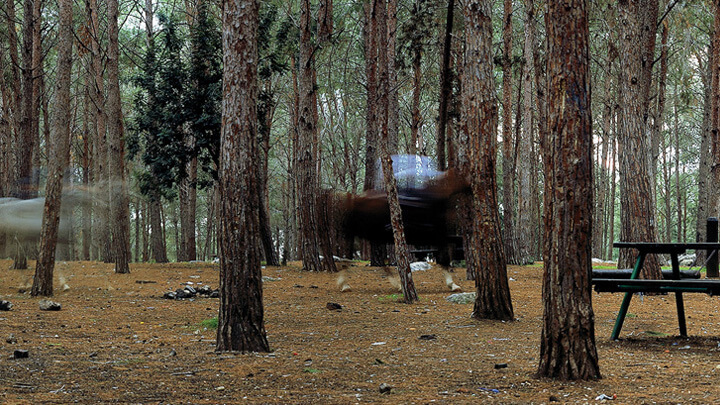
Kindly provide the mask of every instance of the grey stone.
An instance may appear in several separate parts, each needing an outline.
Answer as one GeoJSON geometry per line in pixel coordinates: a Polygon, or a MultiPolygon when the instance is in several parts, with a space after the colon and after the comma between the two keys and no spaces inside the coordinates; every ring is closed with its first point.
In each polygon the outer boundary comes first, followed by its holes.
{"type": "Polygon", "coordinates": [[[476,298],[476,292],[472,292],[468,293],[458,293],[446,297],[446,301],[458,304],[464,304],[473,303],[476,298]]]}
{"type": "Polygon", "coordinates": [[[45,299],[39,301],[39,306],[40,310],[47,311],[57,311],[61,310],[61,305],[60,303],[45,299]]]}
{"type": "Polygon", "coordinates": [[[0,300],[0,310],[3,311],[9,311],[12,309],[13,305],[11,302],[4,300],[0,300]]]}

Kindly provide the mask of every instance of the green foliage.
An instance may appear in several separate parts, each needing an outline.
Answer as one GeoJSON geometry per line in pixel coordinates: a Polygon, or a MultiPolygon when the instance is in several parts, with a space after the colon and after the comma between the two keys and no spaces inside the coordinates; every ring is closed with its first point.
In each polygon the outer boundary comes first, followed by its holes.
{"type": "Polygon", "coordinates": [[[218,327],[218,319],[219,318],[216,317],[212,318],[206,319],[200,322],[200,326],[203,328],[210,330],[216,330],[218,327]]]}
{"type": "Polygon", "coordinates": [[[204,187],[217,180],[217,168],[219,161],[220,133],[221,127],[222,71],[221,67],[222,43],[217,21],[210,16],[207,2],[202,2],[197,11],[197,19],[191,30],[191,52],[189,72],[190,84],[186,101],[187,117],[195,142],[194,149],[190,152],[199,159],[200,167],[202,171],[209,174],[209,178],[200,182],[200,186],[204,187]]]}

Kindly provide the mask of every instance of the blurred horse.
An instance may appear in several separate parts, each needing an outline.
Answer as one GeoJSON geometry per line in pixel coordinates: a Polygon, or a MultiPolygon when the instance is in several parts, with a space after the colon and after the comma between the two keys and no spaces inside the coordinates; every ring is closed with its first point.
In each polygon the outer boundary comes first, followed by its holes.
{"type": "MultiPolygon", "coordinates": [[[[409,245],[420,246],[432,246],[438,251],[437,263],[443,267],[443,277],[448,288],[454,291],[462,289],[454,283],[448,269],[452,258],[450,233],[455,230],[455,205],[453,199],[458,194],[471,192],[468,181],[454,169],[439,174],[418,187],[404,187],[398,189],[398,197],[400,204],[406,240],[409,245]]],[[[383,190],[369,190],[359,195],[348,194],[341,201],[341,210],[344,215],[342,223],[343,231],[348,238],[356,237],[383,244],[392,244],[394,241],[387,195],[383,190]]],[[[336,281],[343,291],[348,290],[347,276],[343,270],[336,281]]],[[[391,282],[394,286],[397,280],[391,278],[391,282]]]]}
{"type": "MultiPolygon", "coordinates": [[[[21,199],[6,197],[0,199],[0,233],[6,234],[6,244],[16,245],[18,249],[26,249],[39,241],[41,232],[45,198],[21,199]]],[[[71,225],[70,220],[66,215],[61,215],[58,231],[58,244],[70,243],[66,237],[69,233],[71,225]]],[[[75,206],[84,203],[87,199],[77,192],[64,193],[61,201],[63,205],[75,206]]],[[[0,253],[5,252],[4,246],[0,246],[0,253]]]]}

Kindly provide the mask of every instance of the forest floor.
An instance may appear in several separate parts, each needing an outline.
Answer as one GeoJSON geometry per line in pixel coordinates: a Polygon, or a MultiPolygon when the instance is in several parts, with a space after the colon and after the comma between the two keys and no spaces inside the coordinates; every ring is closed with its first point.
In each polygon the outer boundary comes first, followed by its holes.
{"type": "MultiPolygon", "coordinates": [[[[533,378],[538,362],[542,315],[541,294],[541,265],[508,268],[515,322],[483,321],[471,319],[472,304],[456,304],[445,301],[449,293],[436,268],[413,273],[420,301],[412,306],[398,302],[399,297],[378,269],[356,264],[350,277],[351,291],[340,293],[333,274],[300,272],[298,265],[265,268],[264,298],[266,329],[273,353],[233,354],[215,352],[215,330],[209,325],[218,312],[219,299],[163,300],[163,293],[177,289],[187,282],[218,288],[218,265],[203,263],[132,265],[130,275],[113,274],[112,265],[93,262],[57,263],[54,301],[63,305],[60,311],[39,311],[39,300],[26,292],[33,271],[8,270],[10,261],[0,261],[0,299],[12,302],[12,310],[0,313],[0,403],[17,404],[63,403],[212,404],[228,403],[317,404],[386,403],[390,404],[467,403],[596,403],[601,393],[615,398],[612,403],[714,403],[720,398],[720,316],[716,309],[718,301],[703,294],[685,294],[689,338],[678,338],[674,296],[635,297],[619,341],[609,339],[622,294],[593,294],[597,342],[602,379],[595,381],[562,382],[533,378]],[[15,350],[28,350],[28,358],[14,359],[15,350]],[[329,302],[342,305],[342,310],[328,310],[329,302]],[[380,393],[381,383],[391,387],[388,393],[380,393]]],[[[455,279],[467,292],[475,289],[462,268],[456,270],[455,279]]]]}

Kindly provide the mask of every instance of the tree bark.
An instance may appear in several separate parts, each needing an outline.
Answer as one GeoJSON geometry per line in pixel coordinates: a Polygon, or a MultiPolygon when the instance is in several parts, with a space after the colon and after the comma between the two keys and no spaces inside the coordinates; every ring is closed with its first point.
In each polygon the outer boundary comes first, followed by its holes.
{"type": "Polygon", "coordinates": [[[94,139],[94,169],[96,188],[94,199],[94,221],[97,225],[93,234],[95,257],[105,262],[110,262],[112,255],[110,232],[110,219],[108,181],[108,159],[107,122],[105,110],[105,86],[103,77],[105,54],[100,45],[100,29],[97,0],[88,0],[90,19],[91,43],[91,69],[94,80],[91,93],[93,104],[94,119],[92,127],[94,139]]]}
{"type": "MultiPolygon", "coordinates": [[[[621,230],[620,241],[655,242],[656,236],[655,208],[653,202],[649,149],[650,145],[650,133],[648,125],[650,83],[654,53],[657,13],[657,0],[620,0],[618,4],[619,22],[621,26],[619,98],[620,111],[618,140],[620,160],[621,230]],[[638,52],[638,43],[641,47],[638,52]]],[[[655,255],[649,255],[640,277],[652,279],[661,279],[659,263],[655,255]]],[[[621,249],[618,268],[633,267],[636,253],[628,249],[621,249]]]]}
{"type": "MultiPolygon", "coordinates": [[[[700,133],[701,139],[699,156],[698,181],[698,191],[697,214],[695,228],[695,242],[706,241],[707,237],[706,221],[709,216],[709,194],[708,185],[711,184],[710,174],[711,158],[711,120],[710,116],[711,108],[711,95],[712,55],[711,45],[708,50],[708,61],[707,65],[703,65],[701,56],[697,54],[697,60],[700,61],[698,69],[702,78],[703,86],[704,102],[702,126],[700,133]]],[[[705,251],[697,251],[696,264],[704,263],[706,254],[705,251]]]]}
{"type": "Polygon", "coordinates": [[[121,108],[119,76],[118,7],[118,0],[108,0],[108,63],[107,67],[108,77],[108,135],[109,153],[110,207],[112,222],[112,237],[113,257],[116,273],[129,273],[130,249],[130,239],[129,209],[127,185],[125,175],[124,131],[123,116],[121,108]]]}
{"type": "Polygon", "coordinates": [[[502,196],[503,208],[503,240],[507,263],[515,265],[523,264],[517,254],[517,243],[515,223],[515,212],[516,208],[515,193],[515,169],[513,129],[512,96],[512,0],[504,0],[503,33],[503,49],[504,55],[503,60],[502,109],[503,113],[502,134],[502,162],[503,192],[502,196]]]}
{"type": "MultiPolygon", "coordinates": [[[[710,85],[710,131],[712,154],[711,177],[712,175],[712,190],[717,190],[720,185],[720,2],[713,1],[712,6],[714,17],[713,33],[711,39],[711,47],[712,51],[710,59],[711,66],[710,67],[711,76],[710,85]]],[[[720,217],[720,197],[715,191],[709,194],[709,215],[716,217],[720,217]]]]}
{"type": "Polygon", "coordinates": [[[477,293],[472,316],[479,319],[513,320],[514,316],[508,283],[506,263],[503,247],[497,198],[496,169],[496,148],[497,108],[492,65],[492,26],[491,12],[493,0],[471,0],[465,3],[465,40],[466,46],[463,89],[463,116],[470,147],[470,170],[471,176],[473,224],[473,262],[477,266],[475,282],[477,293]]]}
{"type": "Polygon", "coordinates": [[[264,324],[263,295],[258,234],[259,230],[259,190],[256,173],[257,165],[253,160],[258,157],[257,132],[257,36],[259,21],[259,2],[252,0],[232,0],[224,2],[223,13],[223,46],[224,58],[221,149],[220,157],[219,180],[221,207],[220,297],[221,301],[218,320],[217,351],[270,352],[264,324]]]}
{"type": "Polygon", "coordinates": [[[40,249],[31,291],[31,296],[53,296],[53,274],[60,219],[63,176],[70,160],[70,130],[72,107],[70,95],[72,63],[73,25],[72,0],[59,0],[58,53],[55,102],[52,127],[52,141],[49,151],[49,169],[47,181],[40,244],[40,249]]]}
{"type": "Polygon", "coordinates": [[[448,112],[448,108],[451,104],[452,92],[452,73],[450,69],[450,63],[452,47],[452,37],[455,0],[448,0],[447,7],[442,63],[440,76],[441,80],[441,85],[438,111],[437,142],[437,162],[439,170],[445,170],[447,166],[446,163],[446,135],[449,116],[448,112]]]}
{"type": "Polygon", "coordinates": [[[300,206],[300,220],[301,254],[303,262],[303,270],[316,271],[321,271],[322,267],[319,256],[320,248],[317,219],[318,211],[316,200],[319,190],[317,166],[317,145],[318,141],[316,77],[314,51],[312,40],[311,28],[312,22],[310,0],[303,0],[301,4],[300,43],[299,107],[298,126],[298,184],[303,186],[298,187],[300,206]]]}
{"type": "Polygon", "coordinates": [[[521,265],[533,263],[534,259],[533,251],[534,233],[534,209],[535,201],[532,184],[533,163],[536,159],[533,153],[533,118],[532,73],[535,64],[533,50],[535,42],[535,23],[534,2],[530,0],[525,0],[526,14],[524,51],[525,61],[523,68],[522,84],[523,90],[523,112],[522,135],[517,143],[518,147],[517,158],[518,163],[517,172],[518,193],[517,242],[516,262],[521,265]]]}
{"type": "Polygon", "coordinates": [[[543,290],[544,311],[539,364],[537,376],[564,380],[597,379],[601,377],[599,369],[594,330],[594,316],[591,303],[592,293],[590,283],[591,272],[592,198],[592,134],[590,100],[588,16],[584,0],[572,0],[568,3],[549,3],[546,19],[548,42],[547,72],[548,76],[549,136],[545,145],[545,238],[543,290]]]}
{"type": "Polygon", "coordinates": [[[389,55],[388,42],[388,36],[382,34],[387,32],[387,10],[384,0],[374,0],[374,7],[377,20],[377,32],[381,33],[377,36],[378,112],[378,120],[380,127],[381,162],[393,234],[396,260],[404,301],[409,304],[418,300],[410,267],[409,252],[405,238],[402,216],[398,195],[396,180],[393,173],[392,160],[389,151],[390,147],[389,132],[389,77],[388,60],[394,59],[394,55],[389,55]]]}

